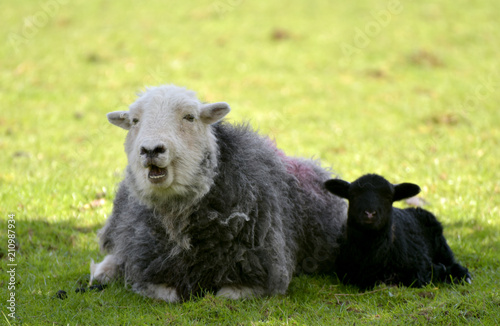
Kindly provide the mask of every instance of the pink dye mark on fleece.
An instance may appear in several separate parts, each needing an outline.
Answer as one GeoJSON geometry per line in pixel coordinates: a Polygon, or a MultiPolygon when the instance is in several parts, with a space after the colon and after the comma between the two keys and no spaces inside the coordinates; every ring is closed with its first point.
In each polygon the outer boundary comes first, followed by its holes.
{"type": "Polygon", "coordinates": [[[277,148],[276,142],[268,138],[265,138],[268,140],[268,144],[277,154],[281,159],[285,165],[287,172],[295,176],[298,181],[304,190],[315,194],[320,196],[325,193],[321,187],[324,180],[317,174],[312,165],[312,164],[302,159],[287,156],[283,151],[277,148]]]}

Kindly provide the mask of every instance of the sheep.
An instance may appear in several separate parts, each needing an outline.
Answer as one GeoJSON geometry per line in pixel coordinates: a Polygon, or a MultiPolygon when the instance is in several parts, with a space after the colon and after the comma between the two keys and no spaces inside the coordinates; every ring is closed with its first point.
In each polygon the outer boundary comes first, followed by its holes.
{"type": "Polygon", "coordinates": [[[401,209],[392,207],[393,202],[417,195],[420,191],[420,186],[410,183],[392,184],[383,177],[375,174],[367,174],[351,183],[338,179],[328,180],[325,184],[326,189],[337,196],[347,199],[349,203],[347,223],[343,231],[339,256],[335,263],[335,270],[341,281],[357,286],[362,290],[372,289],[379,281],[388,284],[402,284],[406,286],[421,287],[433,281],[450,282],[466,281],[471,283],[471,277],[467,269],[456,262],[454,256],[443,235],[443,227],[433,214],[421,208],[411,208],[401,209]]]}
{"type": "Polygon", "coordinates": [[[300,272],[331,273],[338,248],[338,239],[347,216],[347,205],[343,199],[333,196],[322,186],[332,176],[330,171],[321,167],[318,161],[286,156],[269,137],[261,136],[246,123],[232,124],[222,120],[231,109],[227,103],[201,103],[193,91],[172,85],[147,88],[130,107],[129,111],[110,112],[107,116],[111,123],[129,131],[124,145],[128,160],[125,176],[116,193],[112,213],[99,233],[101,251],[107,254],[101,263],[91,263],[91,280],[106,283],[121,279],[140,295],[169,302],[180,302],[201,296],[208,292],[228,299],[239,299],[280,294],[285,294],[293,275],[300,272]]]}

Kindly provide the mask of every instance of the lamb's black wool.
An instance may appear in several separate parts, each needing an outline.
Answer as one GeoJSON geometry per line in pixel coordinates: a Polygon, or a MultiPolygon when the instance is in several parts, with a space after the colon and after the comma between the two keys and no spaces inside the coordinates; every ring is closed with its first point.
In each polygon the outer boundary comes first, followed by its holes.
{"type": "Polygon", "coordinates": [[[328,190],[338,196],[348,199],[349,203],[347,224],[345,228],[339,256],[335,264],[336,273],[343,282],[355,285],[363,290],[371,288],[378,282],[418,287],[422,287],[432,281],[455,282],[464,280],[470,282],[471,278],[467,269],[456,262],[454,256],[443,235],[443,229],[441,224],[432,213],[420,208],[399,209],[392,206],[393,202],[414,196],[420,192],[420,188],[414,184],[406,183],[394,185],[379,175],[367,174],[352,183],[337,179],[328,181],[324,184],[328,190]]]}

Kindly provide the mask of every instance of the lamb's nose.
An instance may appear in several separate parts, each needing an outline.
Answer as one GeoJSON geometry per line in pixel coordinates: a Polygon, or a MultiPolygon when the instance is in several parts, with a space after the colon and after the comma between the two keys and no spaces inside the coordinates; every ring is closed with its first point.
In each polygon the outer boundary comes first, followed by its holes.
{"type": "Polygon", "coordinates": [[[157,146],[150,148],[143,146],[140,149],[140,155],[143,155],[149,158],[154,158],[158,156],[158,155],[166,152],[166,147],[163,145],[157,145],[157,146]]]}
{"type": "Polygon", "coordinates": [[[375,217],[376,213],[376,211],[368,212],[370,211],[366,211],[364,212],[367,218],[371,218],[370,219],[375,217]]]}

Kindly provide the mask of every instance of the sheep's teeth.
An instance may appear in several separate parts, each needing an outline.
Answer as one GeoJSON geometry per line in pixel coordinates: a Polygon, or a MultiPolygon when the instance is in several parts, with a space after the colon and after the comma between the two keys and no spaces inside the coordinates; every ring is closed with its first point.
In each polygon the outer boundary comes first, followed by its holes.
{"type": "Polygon", "coordinates": [[[148,176],[153,179],[158,179],[166,176],[166,174],[162,174],[164,175],[148,176]]]}

